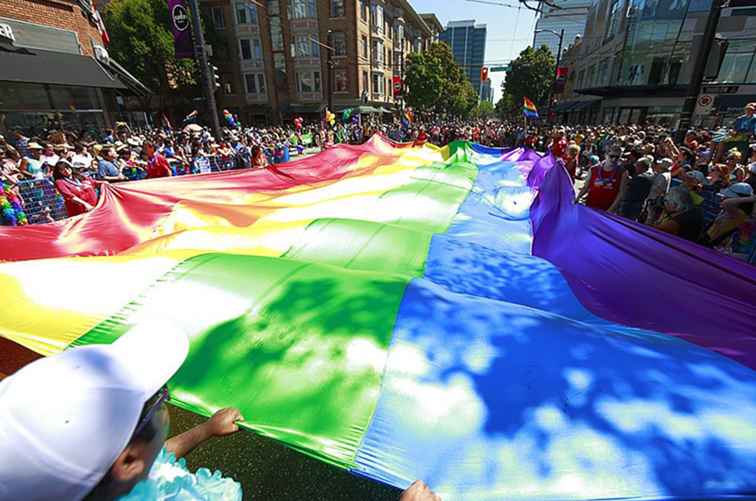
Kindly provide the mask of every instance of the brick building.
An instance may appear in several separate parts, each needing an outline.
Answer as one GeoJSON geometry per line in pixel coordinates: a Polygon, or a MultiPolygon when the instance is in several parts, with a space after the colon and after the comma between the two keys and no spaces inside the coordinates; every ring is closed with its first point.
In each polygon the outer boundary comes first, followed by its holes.
{"type": "Polygon", "coordinates": [[[239,0],[202,0],[202,6],[207,18],[212,20],[213,38],[222,41],[213,47],[213,64],[219,67],[222,84],[218,96],[219,107],[229,109],[247,123],[286,120],[293,115],[319,115],[330,101],[334,110],[364,105],[387,111],[397,107],[400,98],[394,96],[392,82],[394,76],[402,76],[406,57],[411,53],[426,48],[438,34],[438,30],[428,25],[406,0],[269,0],[256,3],[239,0]]]}
{"type": "Polygon", "coordinates": [[[88,0],[0,0],[0,98],[0,131],[6,131],[15,127],[42,129],[61,126],[72,128],[100,128],[111,125],[117,119],[127,118],[118,112],[124,97],[149,92],[145,87],[108,56],[98,29],[98,15],[88,0]]]}

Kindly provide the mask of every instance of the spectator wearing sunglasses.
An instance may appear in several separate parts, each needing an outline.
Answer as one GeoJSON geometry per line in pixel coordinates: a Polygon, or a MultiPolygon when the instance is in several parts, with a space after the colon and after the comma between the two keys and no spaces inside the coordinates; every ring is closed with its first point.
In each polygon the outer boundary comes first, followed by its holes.
{"type": "MultiPolygon", "coordinates": [[[[216,413],[208,422],[167,440],[169,418],[165,403],[169,397],[165,385],[182,364],[188,352],[188,338],[169,323],[133,328],[110,345],[93,345],[75,348],[35,361],[0,382],[0,478],[0,498],[26,500],[106,500],[117,499],[132,492],[155,492],[177,486],[169,479],[155,478],[155,460],[173,462],[169,452],[180,458],[210,437],[228,435],[238,430],[237,422],[243,419],[237,409],[224,409],[216,413]]],[[[221,495],[224,500],[241,499],[241,487],[230,479],[215,480],[207,486],[198,475],[192,485],[195,497],[177,495],[176,499],[195,499],[198,492],[203,499],[214,499],[221,495]],[[215,491],[203,493],[203,488],[215,491]]],[[[179,465],[172,462],[174,473],[179,465]]],[[[192,475],[184,470],[178,475],[192,475]]]]}
{"type": "Polygon", "coordinates": [[[591,169],[590,177],[576,197],[576,201],[580,201],[587,196],[586,201],[586,206],[602,210],[607,210],[614,205],[619,194],[623,171],[620,165],[619,161],[622,151],[620,147],[613,147],[604,161],[591,169]]]}

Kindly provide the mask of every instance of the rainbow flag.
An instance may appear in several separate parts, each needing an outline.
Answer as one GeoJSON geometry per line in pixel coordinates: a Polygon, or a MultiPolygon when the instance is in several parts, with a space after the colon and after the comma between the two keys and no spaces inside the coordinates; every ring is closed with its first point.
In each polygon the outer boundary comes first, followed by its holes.
{"type": "Polygon", "coordinates": [[[537,108],[533,102],[527,97],[523,97],[523,114],[526,118],[531,119],[539,119],[539,116],[537,108]]]}
{"type": "Polygon", "coordinates": [[[419,477],[446,499],[463,500],[693,497],[709,499],[756,491],[756,356],[754,349],[756,277],[750,266],[630,222],[573,204],[574,192],[567,172],[531,151],[507,151],[459,142],[444,148],[398,146],[376,137],[361,146],[342,145],[271,170],[243,170],[105,186],[94,211],[53,224],[0,229],[0,371],[6,373],[36,357],[84,344],[109,343],[134,326],[168,319],[189,334],[191,347],[186,363],[170,382],[173,404],[206,416],[223,406],[238,406],[247,419],[242,426],[340,468],[403,488],[419,477]]]}

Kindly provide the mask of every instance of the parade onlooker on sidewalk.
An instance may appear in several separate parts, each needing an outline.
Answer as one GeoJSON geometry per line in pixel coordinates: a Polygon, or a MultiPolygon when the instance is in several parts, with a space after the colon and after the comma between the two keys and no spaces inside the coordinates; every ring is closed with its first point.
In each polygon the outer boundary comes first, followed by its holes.
{"type": "Polygon", "coordinates": [[[53,177],[57,191],[63,196],[67,213],[69,217],[91,211],[97,203],[97,194],[93,185],[88,182],[84,182],[73,175],[73,169],[71,164],[66,160],[60,160],[55,166],[53,172],[53,177]]]}
{"type": "Polygon", "coordinates": [[[173,174],[169,164],[165,158],[161,154],[157,153],[155,147],[152,143],[147,142],[143,144],[143,149],[147,156],[147,166],[146,170],[148,179],[150,178],[171,177],[173,174]]]}

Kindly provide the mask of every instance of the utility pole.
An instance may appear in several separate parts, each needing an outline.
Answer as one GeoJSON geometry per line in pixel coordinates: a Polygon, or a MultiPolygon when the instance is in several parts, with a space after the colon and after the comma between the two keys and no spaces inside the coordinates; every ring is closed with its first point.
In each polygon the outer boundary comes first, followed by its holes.
{"type": "Polygon", "coordinates": [[[193,37],[195,54],[195,59],[199,67],[200,78],[207,108],[207,112],[210,119],[210,124],[213,134],[217,141],[221,139],[221,130],[215,98],[215,89],[211,81],[209,63],[205,47],[204,37],[201,27],[199,8],[198,0],[188,0],[192,16],[193,37]]]}
{"type": "Polygon", "coordinates": [[[685,99],[680,116],[680,120],[677,131],[678,141],[683,142],[686,132],[690,128],[692,116],[703,81],[707,63],[715,37],[718,24],[721,14],[722,7],[725,0],[713,0],[711,5],[700,46],[692,72],[685,99]]]}
{"type": "Polygon", "coordinates": [[[550,88],[548,96],[547,109],[547,117],[549,117],[551,112],[552,101],[553,93],[558,78],[559,66],[561,62],[561,57],[563,44],[564,34],[564,29],[561,29],[559,33],[552,30],[546,29],[538,29],[540,30],[535,30],[534,35],[540,32],[547,32],[559,37],[558,51],[556,57],[556,65],[553,79],[552,84],[550,88]]]}

